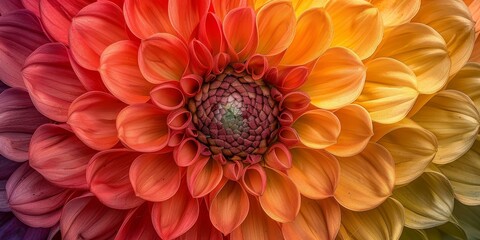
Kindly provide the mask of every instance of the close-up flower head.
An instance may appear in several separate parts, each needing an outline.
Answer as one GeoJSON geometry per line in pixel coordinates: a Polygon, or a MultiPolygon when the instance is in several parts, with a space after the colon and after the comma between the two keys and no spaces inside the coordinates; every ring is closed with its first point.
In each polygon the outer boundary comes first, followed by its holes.
{"type": "Polygon", "coordinates": [[[0,0],[0,240],[104,239],[125,240],[226,240],[354,240],[476,240],[480,236],[480,0],[0,0]]]}

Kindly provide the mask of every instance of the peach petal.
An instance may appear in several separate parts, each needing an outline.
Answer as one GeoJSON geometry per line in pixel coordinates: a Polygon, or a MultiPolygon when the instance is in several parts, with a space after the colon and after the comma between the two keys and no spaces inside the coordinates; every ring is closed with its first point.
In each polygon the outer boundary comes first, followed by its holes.
{"type": "Polygon", "coordinates": [[[215,189],[223,178],[223,170],[221,164],[217,161],[214,160],[209,157],[202,157],[195,163],[187,167],[186,180],[188,188],[191,194],[195,198],[197,198],[205,196],[215,189]]]}
{"type": "Polygon", "coordinates": [[[265,74],[267,72],[268,66],[268,61],[266,57],[261,55],[256,54],[252,56],[246,61],[246,70],[248,74],[250,74],[253,80],[258,80],[262,78],[265,74]]]}
{"type": "Polygon", "coordinates": [[[124,40],[112,44],[105,49],[101,55],[99,71],[101,75],[103,82],[110,92],[119,99],[129,104],[144,103],[150,99],[150,92],[153,88],[153,85],[145,79],[140,71],[138,63],[138,51],[139,47],[137,43],[128,40],[124,40]]]}
{"type": "Polygon", "coordinates": [[[316,150],[305,148],[295,148],[290,149],[292,156],[292,167],[286,171],[290,178],[296,185],[302,195],[312,199],[324,199],[333,196],[337,185],[340,172],[339,164],[336,158],[332,155],[324,151],[316,150]]]}
{"type": "Polygon", "coordinates": [[[180,130],[176,131],[172,131],[170,134],[169,143],[168,141],[168,146],[174,148],[172,147],[177,147],[182,142],[186,135],[184,130],[180,130]]]}
{"type": "Polygon", "coordinates": [[[175,240],[190,240],[194,239],[203,240],[224,240],[223,234],[214,227],[211,223],[208,210],[203,200],[200,204],[200,209],[197,220],[193,227],[189,229],[189,230],[175,240]]]}
{"type": "Polygon", "coordinates": [[[69,49],[69,58],[72,68],[82,84],[88,91],[101,91],[108,92],[108,90],[105,86],[102,80],[100,73],[96,70],[89,70],[79,65],[75,59],[74,59],[73,55],[69,49]]]}
{"type": "Polygon", "coordinates": [[[150,104],[139,104],[135,105],[132,105],[125,108],[118,114],[116,123],[119,139],[129,147],[138,151],[151,152],[159,151],[167,145],[170,131],[166,123],[167,115],[161,110],[150,104]]]}
{"type": "Polygon", "coordinates": [[[279,71],[279,75],[276,81],[279,81],[275,83],[271,83],[273,84],[281,91],[285,93],[288,92],[292,91],[298,88],[304,84],[307,79],[309,75],[309,70],[308,68],[303,66],[298,66],[300,67],[295,67],[283,69],[279,71]]]}
{"type": "Polygon", "coordinates": [[[294,128],[287,126],[282,126],[278,131],[278,133],[279,141],[287,146],[291,146],[297,144],[300,140],[299,134],[298,133],[294,128]]]}
{"type": "Polygon", "coordinates": [[[79,11],[77,15],[73,18],[69,33],[69,43],[73,56],[78,63],[83,67],[90,70],[96,70],[100,65],[100,56],[106,47],[118,41],[128,39],[125,22],[123,16],[122,10],[116,5],[109,1],[99,1],[91,4],[79,11]],[[104,30],[108,28],[108,32],[104,30]]]}
{"type": "Polygon", "coordinates": [[[316,109],[308,111],[303,114],[296,120],[292,126],[298,133],[299,139],[305,146],[316,149],[322,149],[337,143],[337,140],[341,132],[341,127],[339,119],[335,116],[332,112],[320,109],[316,109]]]}
{"type": "Polygon", "coordinates": [[[86,178],[90,187],[90,191],[105,205],[111,208],[118,209],[131,209],[139,206],[145,201],[138,196],[137,197],[128,177],[124,177],[129,174],[129,170],[132,163],[139,154],[140,153],[125,149],[113,149],[100,152],[94,156],[93,156],[88,165],[86,173],[86,178]]]}
{"type": "Polygon", "coordinates": [[[394,185],[394,161],[389,151],[377,143],[369,143],[365,149],[360,154],[350,157],[345,158],[341,157],[336,157],[339,161],[341,170],[337,187],[334,195],[336,200],[343,206],[348,209],[354,211],[363,211],[372,209],[376,207],[386,200],[392,193],[394,185]],[[363,184],[358,184],[360,182],[363,184]]]}
{"type": "Polygon", "coordinates": [[[159,32],[176,33],[172,26],[169,19],[168,12],[168,0],[144,0],[140,1],[136,0],[125,0],[123,8],[124,13],[125,21],[129,28],[138,38],[142,39],[146,39],[152,35],[159,32]]]}
{"type": "Polygon", "coordinates": [[[291,92],[283,96],[283,97],[279,104],[280,108],[281,109],[285,109],[290,111],[294,113],[303,112],[310,106],[310,98],[306,93],[298,91],[294,91],[296,92],[291,92]]]}
{"type": "Polygon", "coordinates": [[[209,75],[213,68],[213,57],[210,51],[201,41],[197,40],[194,40],[190,42],[189,47],[190,57],[191,61],[190,64],[190,68],[193,73],[202,76],[204,76],[209,75]]]}
{"type": "Polygon", "coordinates": [[[153,240],[160,240],[152,224],[150,216],[150,208],[147,203],[142,205],[129,211],[124,220],[118,231],[117,235],[115,236],[114,240],[142,240],[146,239],[153,240]]]}
{"type": "Polygon", "coordinates": [[[198,26],[200,21],[207,13],[209,9],[210,5],[210,0],[178,0],[176,1],[170,1],[168,5],[168,13],[170,21],[173,27],[182,38],[187,42],[189,42],[198,26]]]}
{"type": "Polygon", "coordinates": [[[162,202],[158,202],[153,204],[151,216],[154,228],[159,236],[163,239],[172,239],[178,237],[186,232],[194,226],[199,216],[199,200],[192,198],[186,186],[182,185],[175,195],[171,198],[162,202]]]}
{"type": "Polygon", "coordinates": [[[264,168],[267,176],[267,183],[264,194],[258,198],[262,208],[267,215],[275,221],[283,223],[293,221],[299,212],[301,204],[301,199],[299,191],[292,180],[286,174],[270,168],[264,168]]]}
{"type": "Polygon", "coordinates": [[[103,92],[91,91],[82,95],[73,102],[70,107],[67,122],[70,126],[75,134],[89,147],[98,150],[105,150],[113,147],[119,142],[116,124],[116,118],[118,114],[126,105],[111,95],[103,92]]]}
{"type": "Polygon", "coordinates": [[[129,172],[130,180],[136,195],[146,200],[155,202],[164,201],[171,198],[176,193],[180,186],[182,175],[179,167],[174,163],[172,153],[154,154],[144,154],[136,158],[132,164],[129,172]]]}
{"type": "Polygon", "coordinates": [[[0,154],[10,160],[18,162],[23,162],[28,160],[28,155],[29,147],[31,136],[31,134],[19,133],[10,133],[0,133],[0,154]]]}
{"type": "Polygon", "coordinates": [[[183,93],[184,94],[188,97],[192,97],[196,95],[199,92],[203,82],[203,78],[197,75],[194,74],[190,74],[185,76],[180,79],[180,87],[183,93]]]}
{"type": "Polygon", "coordinates": [[[219,0],[211,0],[214,12],[217,17],[221,20],[223,20],[227,14],[231,11],[236,8],[242,7],[246,7],[247,5],[247,1],[249,0],[233,0],[229,1],[219,0]]]}
{"type": "Polygon", "coordinates": [[[231,161],[227,161],[223,166],[223,170],[224,176],[228,179],[233,181],[237,181],[241,179],[243,175],[244,171],[244,165],[240,161],[236,161],[232,162],[231,161]]]}
{"type": "Polygon", "coordinates": [[[191,112],[183,108],[172,112],[168,115],[167,120],[167,125],[173,130],[180,131],[178,130],[183,130],[188,127],[190,126],[192,118],[191,112]]]}
{"type": "Polygon", "coordinates": [[[265,161],[268,166],[280,171],[286,170],[292,167],[292,156],[290,151],[288,147],[285,145],[281,143],[276,143],[271,146],[264,156],[265,161]]]}
{"type": "Polygon", "coordinates": [[[6,184],[6,193],[11,210],[16,214],[14,215],[24,223],[32,227],[41,227],[48,228],[53,226],[59,221],[63,205],[71,193],[60,187],[54,185],[44,178],[36,171],[27,164],[29,163],[24,163],[12,174],[6,184]]]}
{"type": "Polygon", "coordinates": [[[186,100],[182,92],[178,83],[172,82],[166,82],[168,83],[163,83],[154,88],[150,93],[151,99],[152,97],[152,102],[156,104],[160,109],[167,111],[172,111],[180,108],[184,106],[186,100]]]}
{"type": "Polygon", "coordinates": [[[228,181],[214,197],[210,204],[209,212],[211,221],[214,226],[225,235],[227,235],[240,225],[245,219],[249,211],[249,202],[248,195],[240,184],[236,182],[232,181],[228,181]]]}
{"type": "Polygon", "coordinates": [[[470,57],[469,61],[474,62],[480,63],[480,37],[477,37],[475,42],[474,45],[472,53],[470,57]]]}
{"type": "Polygon", "coordinates": [[[31,166],[45,177],[49,181],[62,187],[71,188],[79,188],[84,189],[88,187],[85,177],[85,173],[87,165],[90,159],[96,152],[80,141],[74,134],[67,125],[63,125],[45,124],[38,128],[32,137],[29,156],[30,160],[29,162],[31,166]]]}
{"type": "Polygon", "coordinates": [[[265,172],[262,166],[258,164],[254,164],[247,167],[244,171],[242,178],[242,183],[246,191],[251,194],[255,196],[259,196],[263,195],[264,192],[266,187],[266,183],[267,181],[265,172]]]}
{"type": "Polygon", "coordinates": [[[229,12],[226,16],[223,23],[223,30],[230,49],[234,54],[238,55],[238,61],[243,62],[256,51],[258,43],[258,36],[256,23],[255,12],[250,8],[246,7],[244,8],[237,8],[229,12]]]}
{"type": "Polygon", "coordinates": [[[157,33],[142,41],[139,52],[139,66],[142,73],[148,81],[154,84],[158,84],[170,81],[179,81],[185,72],[189,63],[189,56],[188,49],[182,41],[173,35],[166,33],[157,33]]]}
{"type": "MultiPolygon", "coordinates": [[[[212,51],[212,55],[214,56],[221,52],[224,52],[226,48],[226,41],[223,33],[223,29],[221,21],[218,17],[218,15],[211,12],[209,12],[202,20],[199,25],[198,35],[198,39],[203,43],[212,51]]],[[[227,1],[219,0],[223,3],[230,3],[233,1],[227,1]]]]}
{"type": "Polygon", "coordinates": [[[192,165],[194,163],[199,160],[200,156],[200,155],[204,149],[204,146],[194,138],[188,138],[183,140],[181,144],[175,149],[174,154],[174,159],[178,166],[180,166],[184,167],[192,165]]]}
{"type": "Polygon", "coordinates": [[[383,26],[389,27],[401,25],[410,22],[412,19],[418,12],[420,8],[420,4],[421,0],[399,0],[395,1],[383,0],[368,0],[372,5],[377,8],[383,21],[383,26]]]}
{"type": "Polygon", "coordinates": [[[86,91],[72,69],[68,56],[67,48],[63,45],[59,43],[49,43],[40,47],[31,54],[26,60],[22,74],[29,93],[36,107],[41,113],[49,118],[59,122],[66,122],[68,117],[68,108],[75,99],[86,91]]]}
{"type": "Polygon", "coordinates": [[[22,3],[22,0],[5,0],[1,2],[0,3],[0,15],[5,15],[11,12],[13,12],[17,10],[23,9],[24,7],[22,3]]]}
{"type": "Polygon", "coordinates": [[[128,212],[124,210],[119,210],[108,208],[99,201],[91,194],[86,194],[73,199],[68,202],[63,209],[60,221],[60,230],[62,239],[79,239],[83,238],[88,239],[97,239],[102,240],[111,239],[115,236],[125,217],[128,212]]]}

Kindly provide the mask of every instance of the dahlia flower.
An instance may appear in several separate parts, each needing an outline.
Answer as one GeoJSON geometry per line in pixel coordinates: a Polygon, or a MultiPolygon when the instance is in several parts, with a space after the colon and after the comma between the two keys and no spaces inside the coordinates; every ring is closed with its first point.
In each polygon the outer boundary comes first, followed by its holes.
{"type": "Polygon", "coordinates": [[[112,0],[1,0],[0,5],[0,171],[0,238],[5,239],[397,239],[480,239],[480,113],[480,21],[480,0],[112,0]]]}

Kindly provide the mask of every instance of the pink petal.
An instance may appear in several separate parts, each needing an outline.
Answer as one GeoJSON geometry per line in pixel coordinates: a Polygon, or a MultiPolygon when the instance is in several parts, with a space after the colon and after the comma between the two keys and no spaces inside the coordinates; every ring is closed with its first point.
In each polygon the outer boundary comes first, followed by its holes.
{"type": "Polygon", "coordinates": [[[193,197],[197,198],[205,196],[215,189],[223,178],[223,170],[221,164],[217,161],[208,157],[202,157],[195,163],[191,165],[187,168],[186,179],[187,185],[190,192],[193,197]]]}
{"type": "Polygon", "coordinates": [[[201,76],[205,76],[209,74],[212,70],[213,66],[213,57],[209,50],[202,42],[197,40],[193,40],[189,45],[190,58],[191,60],[190,64],[190,68],[193,73],[201,76]]]}
{"type": "Polygon", "coordinates": [[[70,105],[75,99],[86,91],[71,67],[68,55],[67,48],[63,45],[59,43],[49,43],[40,47],[31,54],[25,62],[24,68],[22,72],[25,83],[35,106],[41,113],[49,118],[59,122],[66,122],[68,115],[68,109],[70,105]]]}
{"type": "Polygon", "coordinates": [[[170,1],[168,5],[168,13],[171,23],[174,28],[185,41],[189,41],[191,38],[201,19],[206,15],[208,10],[210,6],[210,0],[178,0],[174,1],[170,1]]]}
{"type": "Polygon", "coordinates": [[[21,1],[27,10],[31,11],[36,17],[40,18],[40,11],[39,7],[40,0],[21,0],[21,1]]]}
{"type": "Polygon", "coordinates": [[[255,12],[250,8],[246,7],[244,8],[237,8],[229,12],[225,17],[223,29],[230,49],[233,53],[238,55],[238,61],[243,62],[256,51],[258,43],[258,35],[257,31],[256,22],[255,12]]]}
{"type": "Polygon", "coordinates": [[[184,167],[189,166],[197,161],[200,157],[200,155],[203,151],[205,146],[204,146],[194,138],[188,138],[183,140],[181,144],[175,149],[174,154],[174,159],[178,166],[180,166],[184,167]]]}
{"type": "Polygon", "coordinates": [[[136,195],[128,177],[130,167],[135,158],[139,156],[139,153],[125,149],[113,149],[100,152],[94,156],[89,163],[86,173],[86,178],[90,187],[90,191],[106,206],[117,209],[129,209],[140,206],[144,201],[144,200],[136,196],[136,195]]]}
{"type": "Polygon", "coordinates": [[[264,156],[266,164],[271,167],[281,171],[291,168],[292,164],[292,156],[288,148],[284,144],[280,143],[277,143],[272,145],[264,156]]]}
{"type": "Polygon", "coordinates": [[[156,33],[161,32],[175,33],[168,16],[168,0],[144,0],[140,1],[136,0],[125,0],[124,8],[124,12],[125,20],[130,29],[137,37],[141,39],[145,39],[152,35],[156,33]]]}
{"type": "Polygon", "coordinates": [[[83,144],[71,131],[70,128],[64,125],[45,124],[38,128],[32,137],[30,149],[29,162],[32,167],[43,175],[48,180],[53,183],[63,187],[74,188],[87,188],[85,173],[88,161],[97,152],[83,144]]]}
{"type": "Polygon", "coordinates": [[[31,134],[19,133],[0,133],[0,153],[4,156],[13,161],[22,162],[28,160],[29,142],[30,144],[31,134]]]}
{"type": "Polygon", "coordinates": [[[26,59],[36,48],[50,41],[44,34],[36,16],[26,10],[20,10],[4,15],[0,16],[0,62],[2,62],[2,68],[0,68],[0,80],[11,87],[16,87],[25,88],[21,72],[26,59]]]}
{"type": "Polygon", "coordinates": [[[267,177],[265,172],[262,166],[258,164],[253,164],[255,165],[248,166],[244,171],[244,173],[242,177],[242,183],[245,188],[246,191],[251,194],[255,196],[262,196],[265,191],[267,181],[267,177]]]}
{"type": "Polygon", "coordinates": [[[152,102],[156,104],[159,108],[166,111],[170,111],[178,109],[185,105],[186,100],[182,92],[178,83],[174,82],[166,82],[168,83],[163,83],[154,88],[150,93],[151,99],[152,97],[152,102]]]}
{"type": "Polygon", "coordinates": [[[5,15],[11,12],[22,9],[24,8],[21,0],[4,0],[0,2],[0,15],[5,15]]]}
{"type": "Polygon", "coordinates": [[[201,21],[199,25],[199,31],[198,36],[199,40],[207,46],[211,51],[213,56],[214,56],[221,52],[225,52],[226,44],[221,21],[220,20],[215,13],[209,12],[201,21]]]}
{"type": "Polygon", "coordinates": [[[127,215],[114,240],[142,240],[146,239],[151,240],[160,240],[152,224],[150,213],[150,208],[147,204],[143,204],[137,208],[130,210],[127,215]]]}

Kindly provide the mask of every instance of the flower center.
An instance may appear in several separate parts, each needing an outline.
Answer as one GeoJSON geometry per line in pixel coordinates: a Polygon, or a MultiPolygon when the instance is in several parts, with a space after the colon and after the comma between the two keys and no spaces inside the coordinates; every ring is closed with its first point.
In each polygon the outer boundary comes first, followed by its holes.
{"type": "Polygon", "coordinates": [[[213,154],[223,154],[228,160],[241,160],[247,158],[248,155],[260,155],[265,152],[270,142],[275,139],[278,126],[277,118],[279,113],[278,104],[270,95],[270,89],[261,81],[254,81],[248,76],[232,72],[219,75],[212,80],[204,83],[200,92],[193,98],[189,101],[189,108],[193,115],[193,122],[196,126],[198,131],[198,140],[207,145],[213,154]]]}

